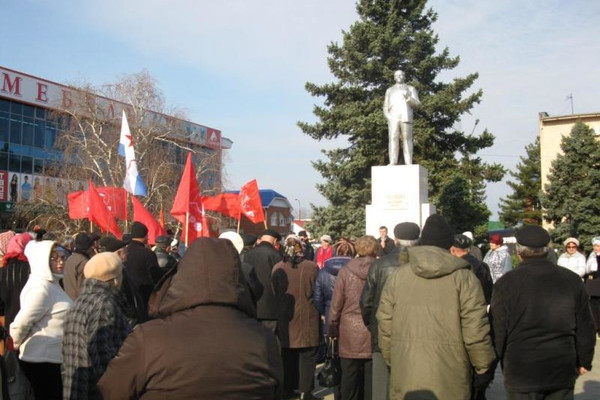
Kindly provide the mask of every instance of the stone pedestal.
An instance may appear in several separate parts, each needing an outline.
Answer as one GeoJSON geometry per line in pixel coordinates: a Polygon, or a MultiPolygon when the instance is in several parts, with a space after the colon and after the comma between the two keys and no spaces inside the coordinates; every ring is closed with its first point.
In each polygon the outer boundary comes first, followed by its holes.
{"type": "Polygon", "coordinates": [[[428,184],[427,169],[418,165],[397,165],[395,166],[380,166],[372,167],[372,195],[371,204],[366,206],[366,233],[379,238],[379,226],[387,226],[389,236],[393,238],[393,227],[400,222],[413,222],[422,227],[428,216],[435,212],[435,208],[428,203],[428,184]]]}

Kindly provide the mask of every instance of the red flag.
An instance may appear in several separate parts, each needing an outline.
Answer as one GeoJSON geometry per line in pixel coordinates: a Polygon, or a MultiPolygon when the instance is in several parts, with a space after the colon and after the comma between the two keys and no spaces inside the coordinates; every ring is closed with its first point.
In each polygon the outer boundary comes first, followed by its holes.
{"type": "Polygon", "coordinates": [[[244,184],[241,189],[239,195],[240,206],[241,212],[250,220],[254,223],[259,223],[264,221],[264,212],[256,179],[244,184]]]}
{"type": "Polygon", "coordinates": [[[76,192],[68,193],[68,199],[69,219],[80,219],[87,218],[89,214],[88,194],[87,191],[78,191],[76,192]]]}
{"type": "Polygon", "coordinates": [[[98,193],[103,200],[108,209],[115,218],[122,220],[127,220],[127,193],[125,189],[121,187],[96,187],[98,193]]]}
{"type": "Polygon", "coordinates": [[[154,244],[157,236],[164,235],[167,233],[165,231],[154,217],[143,205],[135,196],[131,196],[133,207],[133,221],[142,222],[148,229],[148,240],[149,244],[154,244]]]}
{"type": "Polygon", "coordinates": [[[191,153],[189,153],[186,162],[182,176],[172,208],[170,212],[172,216],[183,224],[182,237],[184,242],[190,243],[195,239],[202,236],[209,236],[209,230],[207,226],[197,181],[196,180],[194,168],[192,162],[191,153]],[[186,213],[189,213],[188,222],[188,226],[186,226],[186,213]]]}
{"type": "Polygon", "coordinates": [[[237,219],[239,219],[240,211],[240,206],[239,195],[236,193],[222,193],[215,196],[202,196],[202,203],[205,209],[218,212],[224,215],[237,219]]]}
{"type": "Polygon", "coordinates": [[[106,206],[91,180],[89,180],[88,196],[89,202],[89,214],[88,218],[94,223],[95,223],[103,230],[111,233],[118,238],[122,238],[122,233],[115,219],[106,206]]]}

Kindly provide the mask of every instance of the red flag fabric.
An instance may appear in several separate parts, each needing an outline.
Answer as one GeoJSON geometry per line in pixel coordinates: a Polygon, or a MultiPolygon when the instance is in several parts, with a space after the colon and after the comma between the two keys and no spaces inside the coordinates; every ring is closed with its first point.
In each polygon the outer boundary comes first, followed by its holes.
{"type": "Polygon", "coordinates": [[[98,187],[96,189],[98,193],[104,202],[108,209],[115,218],[122,220],[127,220],[127,193],[125,189],[121,187],[98,187]]]}
{"type": "Polygon", "coordinates": [[[206,211],[207,210],[214,211],[233,218],[239,219],[240,211],[240,206],[239,195],[236,193],[222,193],[215,196],[202,196],[202,203],[206,211]]]}
{"type": "Polygon", "coordinates": [[[89,214],[88,218],[94,223],[95,223],[103,230],[111,233],[118,238],[122,238],[122,233],[115,219],[106,206],[100,195],[98,193],[91,180],[89,180],[88,196],[89,202],[89,214]]]}
{"type": "Polygon", "coordinates": [[[87,191],[79,191],[75,192],[68,193],[68,199],[69,219],[81,219],[88,218],[89,211],[88,196],[87,191]]]}
{"type": "Polygon", "coordinates": [[[133,207],[133,221],[142,222],[148,229],[148,241],[151,245],[155,244],[156,240],[158,236],[166,234],[165,229],[161,227],[159,223],[154,217],[143,205],[135,196],[131,196],[133,207]]]}
{"type": "Polygon", "coordinates": [[[198,186],[192,161],[191,153],[189,153],[186,162],[182,176],[172,208],[170,212],[172,216],[183,224],[182,235],[182,241],[185,243],[190,243],[197,238],[203,236],[209,236],[209,231],[204,212],[198,186]],[[186,226],[186,213],[189,213],[188,226],[186,226]]]}
{"type": "Polygon", "coordinates": [[[242,187],[239,194],[240,208],[242,213],[250,220],[254,223],[259,223],[265,221],[263,207],[258,187],[256,180],[251,180],[242,187]]]}

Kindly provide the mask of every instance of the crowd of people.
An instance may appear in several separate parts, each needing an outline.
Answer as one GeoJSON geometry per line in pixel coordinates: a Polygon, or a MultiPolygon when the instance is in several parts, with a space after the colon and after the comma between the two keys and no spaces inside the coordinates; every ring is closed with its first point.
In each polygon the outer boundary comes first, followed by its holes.
{"type": "Polygon", "coordinates": [[[340,361],[340,382],[334,389],[335,400],[482,400],[500,363],[508,399],[573,399],[575,379],[591,369],[600,318],[600,237],[592,239],[594,250],[586,260],[575,237],[564,240],[565,252],[553,263],[549,232],[537,226],[526,226],[516,232],[518,265],[514,267],[501,235],[490,236],[490,250],[483,258],[468,232],[456,235],[443,217],[434,213],[421,228],[410,221],[395,225],[391,239],[385,226],[379,228],[379,237],[341,238],[334,242],[329,234],[320,237],[321,247],[314,249],[305,231],[285,237],[267,228],[257,236],[225,232],[218,238],[195,239],[181,255],[172,236],[159,236],[152,247],[148,244],[148,229],[137,221],[123,240],[83,232],[64,240],[41,229],[20,234],[0,233],[0,322],[5,333],[0,361],[2,381],[1,399],[294,399],[315,399],[315,375],[318,363],[324,358],[326,341],[336,350],[340,361]]]}

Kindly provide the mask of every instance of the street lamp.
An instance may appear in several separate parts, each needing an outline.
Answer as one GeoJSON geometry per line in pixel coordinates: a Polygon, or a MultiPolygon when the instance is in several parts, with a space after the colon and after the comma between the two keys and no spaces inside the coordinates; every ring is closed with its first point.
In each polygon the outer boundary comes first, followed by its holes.
{"type": "Polygon", "coordinates": [[[298,220],[301,220],[301,209],[300,200],[296,198],[295,200],[298,202],[298,220]]]}

